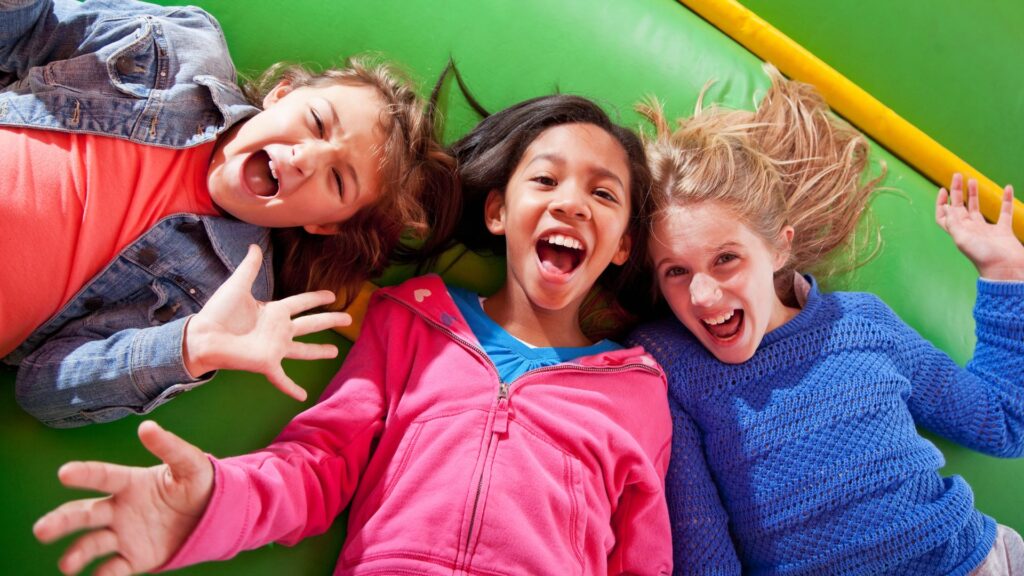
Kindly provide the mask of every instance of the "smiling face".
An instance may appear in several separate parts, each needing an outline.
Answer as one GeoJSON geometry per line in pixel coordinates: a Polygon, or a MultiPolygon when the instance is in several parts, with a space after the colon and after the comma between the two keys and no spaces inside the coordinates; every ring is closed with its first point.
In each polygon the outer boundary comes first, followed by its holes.
{"type": "Polygon", "coordinates": [[[510,297],[528,301],[533,308],[545,311],[565,311],[571,314],[574,326],[576,312],[584,297],[610,263],[623,264],[629,253],[628,225],[630,214],[630,174],[627,156],[621,145],[605,131],[591,124],[565,124],[546,129],[525,150],[503,193],[492,191],[485,207],[486,224],[492,233],[506,236],[507,272],[506,289],[510,297]]]}
{"type": "Polygon", "coordinates": [[[264,100],[264,110],[218,139],[208,174],[208,185],[212,199],[222,209],[245,222],[266,227],[304,227],[310,233],[330,234],[336,231],[338,225],[375,200],[380,195],[381,181],[380,168],[385,136],[380,120],[385,109],[376,90],[368,86],[341,84],[293,89],[286,81],[276,86],[264,100]]]}
{"type": "Polygon", "coordinates": [[[773,275],[786,261],[793,228],[785,227],[778,242],[782,249],[776,250],[749,228],[735,212],[718,203],[708,202],[694,205],[670,207],[655,221],[650,242],[650,251],[660,290],[676,316],[719,361],[732,364],[745,362],[753,356],[766,333],[780,326],[793,317],[799,311],[785,307],[774,290],[773,275]]]}

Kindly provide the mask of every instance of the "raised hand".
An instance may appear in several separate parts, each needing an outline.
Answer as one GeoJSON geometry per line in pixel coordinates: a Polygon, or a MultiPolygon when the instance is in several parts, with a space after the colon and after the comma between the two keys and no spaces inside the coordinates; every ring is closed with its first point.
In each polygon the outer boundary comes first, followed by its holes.
{"type": "Polygon", "coordinates": [[[339,352],[334,345],[296,342],[295,337],[338,326],[351,324],[351,316],[341,312],[331,312],[292,317],[314,308],[332,303],[336,296],[330,291],[310,292],[296,295],[277,301],[261,302],[252,297],[251,287],[259,272],[262,255],[258,247],[250,246],[249,253],[231,276],[214,294],[201,311],[190,319],[186,327],[183,348],[186,367],[194,377],[216,369],[237,369],[264,374],[273,385],[286,394],[300,401],[306,400],[306,392],[287,376],[281,365],[282,358],[309,360],[332,358],[339,352]]]}
{"type": "Polygon", "coordinates": [[[213,484],[213,466],[207,457],[196,447],[159,427],[155,422],[147,421],[140,425],[138,433],[143,445],[164,463],[150,468],[130,467],[100,462],[69,462],[60,468],[57,475],[65,486],[109,493],[106,497],[67,502],[39,519],[32,528],[40,542],[49,543],[76,531],[86,531],[63,554],[58,565],[63,574],[76,574],[96,558],[111,555],[96,571],[97,576],[120,576],[153,570],[166,563],[185,541],[202,516],[211,495],[213,484]]]}
{"type": "Polygon", "coordinates": [[[944,187],[939,190],[936,203],[936,221],[952,238],[959,250],[972,261],[983,278],[994,280],[1005,280],[1024,281],[1024,246],[1015,236],[1012,228],[1013,186],[1005,186],[1000,213],[996,224],[987,223],[979,210],[977,181],[973,179],[968,180],[966,206],[964,202],[963,177],[957,172],[952,179],[949,192],[944,187]]]}

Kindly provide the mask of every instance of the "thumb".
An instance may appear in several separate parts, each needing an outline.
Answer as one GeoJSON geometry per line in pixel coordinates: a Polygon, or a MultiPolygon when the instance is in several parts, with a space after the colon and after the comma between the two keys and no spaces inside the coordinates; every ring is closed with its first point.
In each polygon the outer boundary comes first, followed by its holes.
{"type": "Polygon", "coordinates": [[[203,472],[210,464],[204,453],[200,449],[161,427],[155,421],[145,421],[139,426],[138,433],[140,440],[146,449],[166,464],[169,468],[173,477],[179,481],[194,477],[203,472]]]}
{"type": "Polygon", "coordinates": [[[248,291],[251,287],[259,273],[262,262],[262,250],[256,245],[253,244],[249,246],[246,256],[231,275],[225,283],[243,287],[248,291]]]}

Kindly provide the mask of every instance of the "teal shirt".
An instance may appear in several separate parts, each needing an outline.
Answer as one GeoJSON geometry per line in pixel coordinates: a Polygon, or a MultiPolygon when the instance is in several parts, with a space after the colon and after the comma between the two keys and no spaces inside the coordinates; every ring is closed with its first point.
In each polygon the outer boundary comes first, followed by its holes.
{"type": "Polygon", "coordinates": [[[528,371],[569,361],[582,357],[619,349],[622,347],[609,340],[603,340],[590,346],[582,347],[531,347],[512,336],[485,313],[480,304],[479,296],[473,292],[455,287],[448,287],[449,292],[472,331],[495,366],[502,382],[510,383],[528,371]]]}

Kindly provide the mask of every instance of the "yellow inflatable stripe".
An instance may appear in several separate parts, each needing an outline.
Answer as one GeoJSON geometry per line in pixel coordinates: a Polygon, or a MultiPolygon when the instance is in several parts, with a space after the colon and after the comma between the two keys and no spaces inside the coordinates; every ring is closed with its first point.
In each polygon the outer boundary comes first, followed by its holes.
{"type": "MultiPolygon", "coordinates": [[[[350,341],[354,342],[357,338],[360,332],[363,321],[366,314],[370,298],[378,287],[371,282],[367,281],[362,285],[358,294],[353,301],[344,311],[351,315],[353,321],[349,326],[337,328],[335,330],[350,341]]],[[[339,293],[338,296],[340,299],[343,295],[339,293]]]]}
{"type": "MultiPolygon", "coordinates": [[[[765,61],[771,62],[789,77],[815,85],[833,108],[853,124],[933,181],[942,186],[948,185],[954,172],[959,172],[979,181],[979,202],[982,213],[993,222],[998,217],[1002,195],[1002,188],[975,169],[781,32],[734,0],[678,0],[765,61]]],[[[1014,199],[1013,228],[1018,239],[1024,240],[1024,204],[1014,199]]]]}

